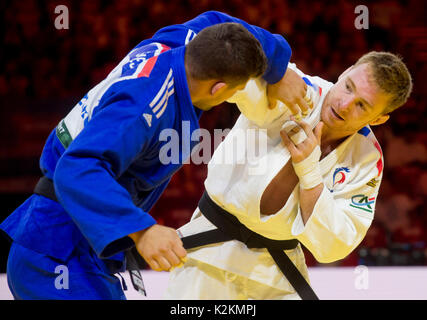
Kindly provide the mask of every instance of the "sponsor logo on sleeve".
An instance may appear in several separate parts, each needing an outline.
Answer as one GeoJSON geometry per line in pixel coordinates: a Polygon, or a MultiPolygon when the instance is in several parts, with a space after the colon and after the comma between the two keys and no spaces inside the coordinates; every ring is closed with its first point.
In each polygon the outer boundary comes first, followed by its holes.
{"type": "Polygon", "coordinates": [[[371,213],[373,212],[373,206],[375,202],[375,197],[369,197],[365,195],[361,194],[357,195],[354,195],[351,199],[351,201],[350,206],[357,209],[365,211],[371,213]]]}
{"type": "Polygon", "coordinates": [[[377,185],[379,181],[374,178],[370,180],[367,184],[369,187],[375,188],[377,185]]]}

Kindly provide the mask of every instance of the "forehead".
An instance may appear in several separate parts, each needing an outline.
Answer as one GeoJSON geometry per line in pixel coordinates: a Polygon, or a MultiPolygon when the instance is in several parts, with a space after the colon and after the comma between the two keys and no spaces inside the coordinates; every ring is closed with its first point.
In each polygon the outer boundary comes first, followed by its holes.
{"type": "Polygon", "coordinates": [[[359,93],[370,94],[375,94],[379,91],[377,86],[373,80],[370,67],[368,64],[362,64],[353,67],[344,78],[344,80],[350,78],[355,85],[359,93]]]}
{"type": "Polygon", "coordinates": [[[349,81],[351,80],[356,88],[357,94],[362,98],[369,102],[371,105],[376,106],[382,107],[386,104],[389,97],[380,89],[373,79],[370,66],[367,64],[362,64],[353,67],[349,71],[343,78],[344,81],[349,81]]]}

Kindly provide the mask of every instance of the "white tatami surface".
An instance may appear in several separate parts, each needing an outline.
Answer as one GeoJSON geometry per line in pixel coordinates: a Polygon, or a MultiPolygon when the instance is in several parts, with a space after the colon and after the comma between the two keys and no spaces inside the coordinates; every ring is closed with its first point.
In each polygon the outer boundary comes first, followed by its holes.
{"type": "MultiPolygon", "coordinates": [[[[311,283],[313,288],[321,300],[427,300],[427,266],[425,267],[361,267],[357,268],[349,267],[314,267],[309,269],[311,283]]],[[[125,293],[129,300],[153,299],[161,299],[168,282],[168,273],[164,272],[144,271],[142,273],[147,293],[147,297],[145,298],[133,289],[127,272],[122,274],[126,281],[128,289],[125,293]]],[[[5,274],[0,274],[0,300],[8,300],[13,298],[8,288],[5,274]]]]}

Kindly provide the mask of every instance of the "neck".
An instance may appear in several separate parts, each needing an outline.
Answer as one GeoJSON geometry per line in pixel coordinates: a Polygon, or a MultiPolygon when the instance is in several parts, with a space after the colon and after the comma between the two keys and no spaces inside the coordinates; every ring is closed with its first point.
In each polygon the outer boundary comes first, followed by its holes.
{"type": "Polygon", "coordinates": [[[334,149],[342,142],[348,137],[352,135],[354,133],[348,133],[338,132],[335,130],[333,130],[325,125],[324,126],[322,130],[321,145],[321,149],[329,149],[333,150],[334,149]]]}

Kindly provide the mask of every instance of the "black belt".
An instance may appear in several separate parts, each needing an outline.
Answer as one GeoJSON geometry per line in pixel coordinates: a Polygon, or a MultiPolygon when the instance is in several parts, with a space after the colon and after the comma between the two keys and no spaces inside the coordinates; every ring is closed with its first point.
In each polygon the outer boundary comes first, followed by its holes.
{"type": "MultiPolygon", "coordinates": [[[[250,248],[267,248],[274,260],[300,297],[305,300],[318,300],[318,298],[308,283],[283,250],[287,250],[296,248],[299,242],[295,239],[289,240],[273,240],[262,236],[249,229],[241,223],[237,218],[226,211],[213,202],[205,191],[199,202],[199,208],[205,217],[219,229],[216,229],[185,237],[181,239],[185,248],[189,249],[210,244],[233,240],[238,240],[244,243],[250,248]]],[[[126,251],[126,269],[129,270],[131,280],[135,290],[145,294],[145,290],[139,270],[144,268],[145,262],[138,253],[135,247],[126,251]]],[[[44,176],[38,182],[33,193],[41,195],[58,202],[54,188],[53,181],[44,176]]]]}
{"type": "Polygon", "coordinates": [[[46,177],[47,176],[42,176],[44,177],[40,178],[34,189],[34,193],[40,195],[44,196],[54,201],[58,202],[58,200],[55,193],[53,181],[46,177]]]}
{"type": "MultiPolygon", "coordinates": [[[[146,291],[143,282],[142,277],[139,270],[145,268],[146,264],[142,257],[138,253],[135,246],[134,247],[125,251],[126,261],[126,268],[129,272],[130,276],[134,289],[141,293],[141,294],[146,295],[146,291]]],[[[53,181],[45,176],[40,178],[33,191],[36,194],[41,195],[54,201],[58,202],[55,192],[53,181]]],[[[123,287],[125,291],[126,289],[123,278],[123,287]]]]}
{"type": "Polygon", "coordinates": [[[244,225],[235,217],[217,205],[208,195],[206,190],[199,202],[199,208],[202,213],[211,223],[215,225],[218,229],[212,230],[181,238],[185,248],[189,249],[201,246],[236,239],[246,244],[248,248],[267,248],[272,257],[282,272],[284,274],[295,290],[303,300],[318,300],[318,297],[305,279],[283,250],[287,250],[296,248],[299,242],[295,239],[287,240],[273,240],[262,236],[249,229],[244,225]]]}

